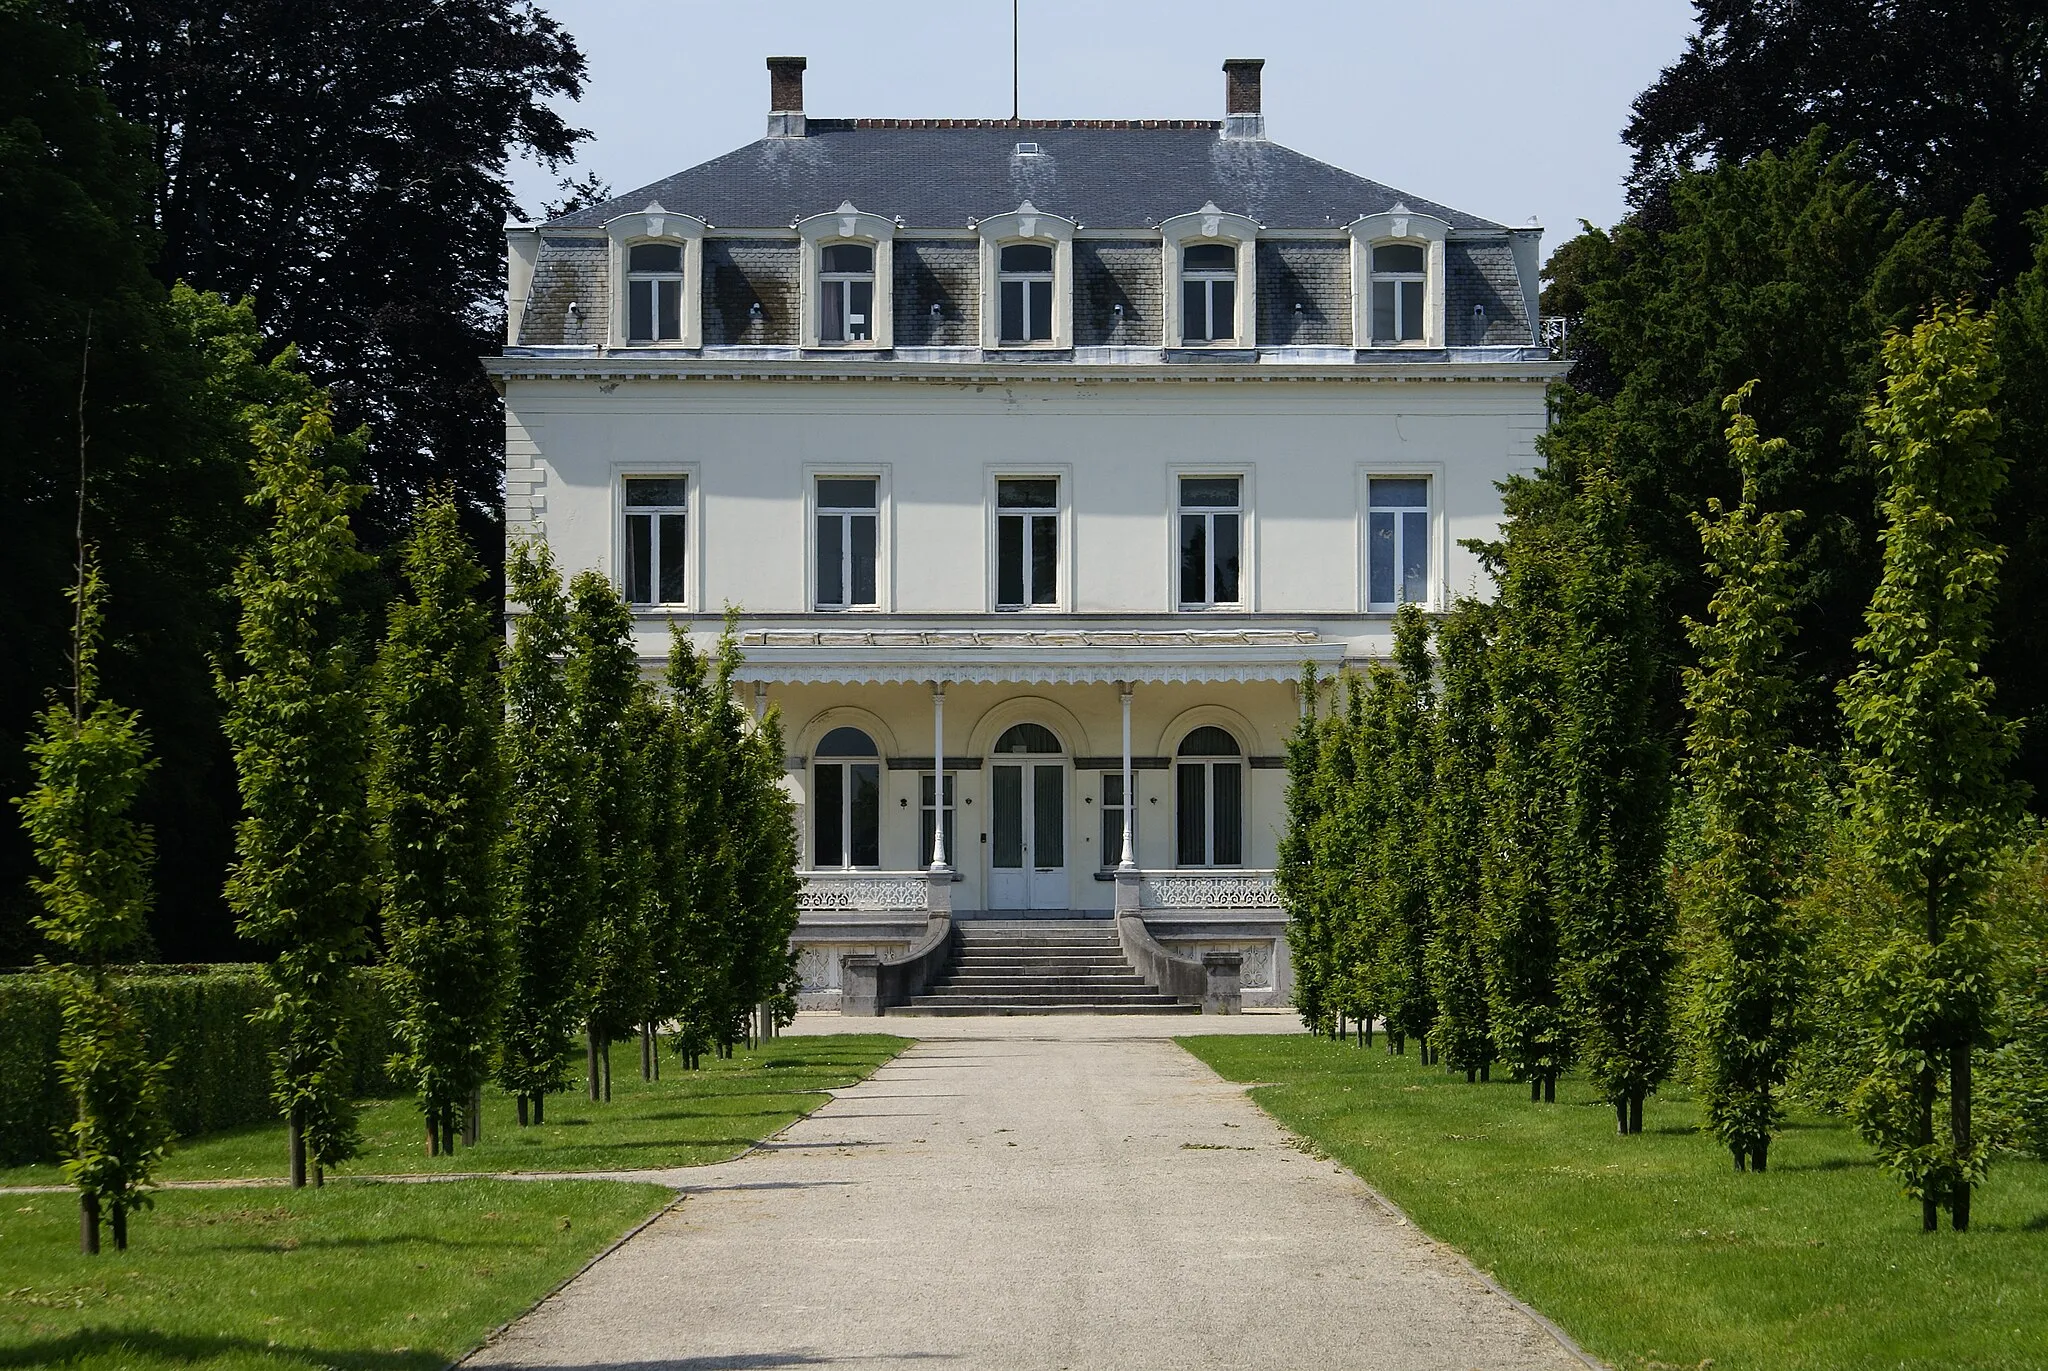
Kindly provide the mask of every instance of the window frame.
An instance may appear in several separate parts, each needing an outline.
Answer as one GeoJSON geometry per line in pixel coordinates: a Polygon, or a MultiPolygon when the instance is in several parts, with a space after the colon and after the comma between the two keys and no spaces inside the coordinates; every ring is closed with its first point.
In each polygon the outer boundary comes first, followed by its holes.
{"type": "Polygon", "coordinates": [[[804,601],[807,612],[832,615],[885,613],[894,610],[893,531],[890,464],[821,463],[802,466],[803,491],[804,601]],[[866,604],[823,605],[817,598],[819,566],[818,519],[825,510],[820,504],[819,481],[836,479],[871,480],[876,482],[875,603],[866,604]]]}
{"type": "Polygon", "coordinates": [[[1251,798],[1249,754],[1244,738],[1235,729],[1210,720],[1193,723],[1177,738],[1169,755],[1172,782],[1172,852],[1175,869],[1196,871],[1245,869],[1251,825],[1248,810],[1251,798]],[[1215,768],[1220,764],[1237,768],[1238,802],[1237,860],[1217,863],[1215,835],[1216,815],[1215,792],[1215,768]],[[1197,769],[1203,773],[1204,819],[1203,854],[1208,860],[1196,863],[1182,861],[1181,832],[1183,817],[1182,772],[1197,769]],[[1180,750],[1190,737],[1204,727],[1212,727],[1228,736],[1238,749],[1234,756],[1207,755],[1183,758],[1180,750]]]}
{"type": "Polygon", "coordinates": [[[612,515],[612,563],[614,583],[635,614],[668,613],[692,609],[701,602],[704,564],[701,524],[702,482],[699,464],[646,460],[612,463],[608,484],[612,515]],[[625,481],[630,478],[664,477],[685,480],[685,600],[633,603],[630,598],[625,481]]]}
{"type": "Polygon", "coordinates": [[[799,340],[801,348],[835,352],[887,351],[893,347],[893,244],[897,229],[893,219],[859,210],[848,200],[835,210],[801,219],[795,226],[801,245],[801,310],[799,340]],[[825,342],[821,337],[825,247],[843,244],[866,246],[873,250],[872,324],[869,339],[825,342]]]}
{"type": "Polygon", "coordinates": [[[1368,250],[1368,259],[1372,264],[1368,281],[1368,318],[1376,320],[1378,316],[1377,301],[1381,284],[1393,285],[1393,337],[1380,339],[1375,322],[1370,345],[1376,348],[1414,346],[1425,342],[1428,336],[1429,318],[1428,293],[1429,286],[1428,255],[1426,245],[1395,240],[1373,243],[1368,250]],[[1413,247],[1423,254],[1423,267],[1414,271],[1392,271],[1379,269],[1378,255],[1384,248],[1413,247]],[[1412,338],[1406,336],[1408,324],[1406,302],[1410,293],[1401,288],[1409,284],[1420,285],[1415,302],[1419,317],[1412,321],[1417,335],[1412,338]]]}
{"type": "Polygon", "coordinates": [[[969,223],[980,240],[980,292],[981,347],[988,351],[1018,352],[1070,350],[1073,346],[1073,235],[1078,226],[1073,220],[1038,210],[1028,199],[1016,210],[969,223]],[[1051,319],[1052,335],[1049,339],[1005,343],[1001,337],[1001,248],[1021,245],[1052,247],[1051,319]]]}
{"type": "Polygon", "coordinates": [[[946,853],[948,867],[961,870],[961,858],[957,848],[959,831],[958,810],[961,795],[958,770],[949,769],[939,773],[925,769],[917,773],[918,839],[921,847],[911,869],[929,868],[932,860],[931,834],[926,826],[934,808],[927,798],[927,788],[936,773],[944,776],[944,784],[936,789],[942,798],[940,807],[948,830],[946,853]]]}
{"type": "Polygon", "coordinates": [[[1181,266],[1182,330],[1181,347],[1236,346],[1239,342],[1237,332],[1236,290],[1238,279],[1235,262],[1227,269],[1214,267],[1190,268],[1185,263],[1190,248],[1210,246],[1235,246],[1230,244],[1198,241],[1182,243],[1180,247],[1181,266]],[[1191,284],[1202,284],[1204,301],[1203,320],[1205,336],[1197,338],[1189,334],[1190,320],[1186,317],[1187,287],[1191,284]],[[1232,296],[1229,322],[1233,332],[1226,336],[1216,334],[1216,307],[1214,289],[1220,282],[1231,286],[1232,296]]]}
{"type": "Polygon", "coordinates": [[[820,347],[856,347],[873,344],[877,323],[876,250],[873,244],[862,240],[837,240],[820,243],[820,263],[816,321],[820,347]],[[869,268],[864,272],[831,270],[826,267],[825,260],[836,247],[859,247],[869,252],[869,268]],[[850,301],[850,287],[862,283],[868,285],[870,296],[864,325],[869,331],[866,337],[852,337],[855,326],[850,301]],[[839,284],[840,318],[835,322],[839,337],[826,338],[825,315],[830,285],[839,284]]]}
{"type": "Polygon", "coordinates": [[[1415,211],[1398,202],[1389,211],[1359,217],[1346,227],[1352,243],[1352,337],[1354,348],[1361,350],[1439,349],[1445,346],[1445,243],[1451,227],[1448,222],[1432,215],[1415,211]],[[1422,246],[1425,258],[1423,290],[1423,334],[1419,340],[1378,342],[1372,332],[1372,250],[1378,246],[1422,246]]]}
{"type": "Polygon", "coordinates": [[[616,217],[603,225],[609,247],[610,316],[607,329],[608,345],[615,349],[648,350],[694,350],[702,347],[702,241],[708,225],[694,216],[664,210],[657,200],[643,210],[616,217]],[[679,310],[680,337],[673,339],[632,341],[627,337],[631,282],[636,275],[629,270],[630,248],[643,245],[679,246],[682,250],[679,310]]]}
{"type": "Polygon", "coordinates": [[[1058,466],[988,468],[985,490],[987,557],[987,612],[1005,614],[1045,614],[1066,612],[1071,599],[1073,578],[1072,497],[1072,467],[1058,466]],[[999,504],[1000,483],[1008,480],[1055,480],[1058,486],[1052,511],[1018,511],[1008,517],[1021,517],[1026,521],[1024,551],[1027,580],[1030,563],[1029,547],[1031,519],[1052,517],[1058,542],[1054,558],[1056,583],[1054,599],[1046,603],[1030,603],[1031,587],[1027,586],[1023,605],[1003,604],[1000,598],[1001,519],[1005,517],[999,504]]]}
{"type": "Polygon", "coordinates": [[[1382,461],[1359,463],[1357,476],[1356,565],[1358,610],[1366,614],[1390,616],[1397,611],[1401,601],[1387,602],[1372,600],[1370,555],[1371,480],[1376,479],[1419,479],[1427,481],[1427,528],[1431,544],[1425,562],[1429,588],[1419,604],[1427,612],[1438,612],[1444,607],[1448,577],[1448,520],[1445,508],[1444,483],[1447,473],[1444,464],[1382,461]]]}
{"type": "Polygon", "coordinates": [[[1256,346],[1257,294],[1256,248],[1259,225],[1247,216],[1223,211],[1211,200],[1195,211],[1171,217],[1159,224],[1162,253],[1162,340],[1167,349],[1249,350],[1256,346]],[[1232,334],[1227,338],[1188,340],[1183,316],[1184,248],[1201,245],[1227,245],[1236,249],[1234,318],[1232,334]]]}
{"type": "Polygon", "coordinates": [[[998,279],[996,295],[998,316],[997,334],[1000,346],[1016,348],[1047,345],[1054,339],[1053,306],[1058,278],[1058,260],[1057,245],[1049,240],[1022,239],[997,244],[998,279]],[[1032,311],[1030,306],[1033,287],[1042,285],[1047,296],[1046,320],[1048,333],[1046,338],[1004,339],[1004,289],[1013,282],[1022,285],[1020,301],[1024,314],[1024,331],[1029,332],[1032,311]],[[1011,247],[1047,247],[1049,259],[1046,271],[1008,271],[1001,268],[1002,255],[1011,247]]]}
{"type": "Polygon", "coordinates": [[[820,742],[839,728],[850,728],[866,737],[876,750],[872,756],[821,755],[815,752],[808,759],[805,796],[808,824],[808,854],[811,871],[873,871],[882,869],[882,815],[887,767],[882,745],[872,730],[857,723],[837,723],[820,733],[820,742]],[[855,851],[853,767],[869,767],[874,770],[875,819],[875,861],[870,864],[851,861],[855,851]],[[828,766],[840,771],[838,812],[841,864],[828,866],[820,863],[819,820],[822,815],[820,771],[828,766]]]}
{"type": "MultiPolygon", "coordinates": [[[[1122,860],[1123,809],[1131,807],[1131,842],[1133,862],[1137,864],[1141,838],[1142,811],[1139,807],[1111,803],[1108,793],[1112,782],[1120,789],[1125,774],[1119,768],[1099,771],[1100,779],[1097,790],[1099,836],[1103,845],[1099,858],[1098,870],[1107,871],[1118,868],[1122,860]],[[1110,817],[1113,813],[1117,816],[1113,826],[1110,817]]],[[[1131,774],[1133,792],[1139,791],[1141,773],[1134,768],[1131,774]]]]}
{"type": "MultiPolygon", "coordinates": [[[[1212,464],[1192,465],[1181,464],[1168,467],[1167,503],[1169,508],[1167,602],[1175,613],[1245,613],[1255,608],[1254,523],[1252,501],[1252,477],[1250,467],[1212,464]],[[1191,602],[1181,599],[1181,521],[1183,514],[1209,514],[1236,512],[1239,522],[1239,599],[1227,602],[1191,602]],[[1238,481],[1238,500],[1233,511],[1217,507],[1184,507],[1181,502],[1181,483],[1184,478],[1229,478],[1238,481]]],[[[1209,554],[1205,577],[1205,586],[1213,592],[1214,568],[1213,522],[1208,530],[1209,554]]]]}
{"type": "Polygon", "coordinates": [[[683,293],[686,279],[683,245],[643,240],[626,244],[627,259],[625,324],[627,345],[638,347],[680,343],[682,334],[683,293]],[[633,252],[643,246],[676,248],[678,264],[674,270],[635,270],[630,263],[633,252]],[[632,333],[633,299],[635,287],[642,284],[653,286],[650,314],[653,336],[646,338],[635,338],[632,333]],[[663,285],[674,286],[676,297],[676,334],[671,337],[663,337],[660,302],[663,285]]]}

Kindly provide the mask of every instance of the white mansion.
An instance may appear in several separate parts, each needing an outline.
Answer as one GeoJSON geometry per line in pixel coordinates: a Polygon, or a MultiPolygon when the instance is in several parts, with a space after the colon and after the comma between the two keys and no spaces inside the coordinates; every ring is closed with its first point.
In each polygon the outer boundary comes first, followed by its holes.
{"type": "Polygon", "coordinates": [[[820,119],[802,110],[802,59],[774,58],[766,138],[644,188],[537,226],[508,227],[509,336],[489,365],[505,394],[508,531],[547,540],[565,569],[604,568],[629,594],[648,673],[663,664],[672,620],[709,644],[727,604],[741,607],[746,690],[783,713],[807,879],[799,941],[810,1003],[836,1003],[848,955],[901,953],[946,919],[996,911],[1127,918],[1167,949],[1239,951],[1245,1003],[1284,1002],[1291,986],[1272,874],[1284,811],[1284,742],[1299,716],[1298,675],[1386,655],[1393,609],[1487,588],[1462,540],[1496,533],[1501,478],[1534,465],[1546,384],[1563,372],[1536,338],[1539,229],[1510,229],[1344,172],[1266,140],[1256,61],[1228,61],[1223,120],[820,119]]]}

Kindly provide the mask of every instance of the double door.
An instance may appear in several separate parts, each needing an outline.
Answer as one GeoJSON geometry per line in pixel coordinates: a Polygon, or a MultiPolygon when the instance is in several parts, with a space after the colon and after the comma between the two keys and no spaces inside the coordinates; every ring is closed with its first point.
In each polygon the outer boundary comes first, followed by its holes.
{"type": "Polygon", "coordinates": [[[1063,761],[995,762],[991,768],[990,880],[988,906],[995,909],[1067,909],[1071,901],[1066,862],[1066,826],[1067,769],[1063,761]]]}

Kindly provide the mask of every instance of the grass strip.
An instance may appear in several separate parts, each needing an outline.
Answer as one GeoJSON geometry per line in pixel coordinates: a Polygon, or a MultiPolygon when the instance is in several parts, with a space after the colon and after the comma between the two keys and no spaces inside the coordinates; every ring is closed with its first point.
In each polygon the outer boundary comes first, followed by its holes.
{"type": "Polygon", "coordinates": [[[89,1258],[77,1253],[77,1203],[71,1195],[14,1196],[0,1211],[0,1367],[61,1368],[65,1371],[298,1371],[440,1371],[673,1197],[664,1187],[587,1181],[457,1181],[430,1185],[339,1181],[317,1191],[172,1191],[132,1222],[130,1251],[89,1258]]]}
{"type": "Polygon", "coordinates": [[[1593,1354],[1629,1371],[1712,1366],[1717,1371],[2008,1371],[2048,1367],[2048,1164],[2000,1160],[1979,1195],[1971,1233],[1921,1234],[1919,1206],[1903,1199],[1850,1127],[1836,1119],[1796,1116],[1773,1148],[1769,1173],[1738,1176],[1721,1144],[1698,1131],[1699,1111],[1679,1089],[1650,1101],[1643,1136],[1617,1137],[1611,1109],[1577,1079],[1561,1081],[1557,1105],[1531,1105],[1521,1084],[1473,1085],[1404,1057],[1307,1037],[1183,1037],[1182,1045],[1228,1080],[1260,1083],[1250,1094],[1274,1118],[1380,1190],[1430,1234],[1459,1248],[1504,1286],[1556,1321],[1593,1354]]]}
{"type": "MultiPolygon", "coordinates": [[[[812,1111],[827,1100],[823,1092],[856,1084],[908,1045],[908,1040],[880,1034],[776,1039],[726,1060],[706,1059],[703,1068],[692,1073],[666,1055],[660,1081],[641,1080],[637,1041],[612,1045],[612,1101],[592,1104],[581,1088],[548,1098],[545,1125],[520,1129],[513,1099],[495,1090],[486,1090],[480,1144],[437,1159],[425,1156],[422,1116],[412,1099],[366,1101],[361,1119],[364,1149],[340,1174],[430,1174],[439,1172],[578,1171],[677,1167],[728,1160],[812,1111]]],[[[157,1174],[160,1180],[274,1179],[286,1175],[286,1141],[281,1123],[231,1129],[183,1140],[157,1174]]],[[[47,1164],[0,1170],[0,1184],[61,1184],[58,1166],[47,1164]]]]}

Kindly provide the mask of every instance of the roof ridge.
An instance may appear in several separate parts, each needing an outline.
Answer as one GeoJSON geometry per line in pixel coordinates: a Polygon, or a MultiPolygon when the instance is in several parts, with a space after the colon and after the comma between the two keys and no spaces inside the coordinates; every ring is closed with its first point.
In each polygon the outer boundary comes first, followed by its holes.
{"type": "Polygon", "coordinates": [[[846,131],[856,129],[940,129],[991,128],[1008,129],[1146,129],[1221,130],[1223,121],[1202,119],[1048,119],[956,118],[831,118],[807,117],[806,128],[811,131],[846,131]]]}

